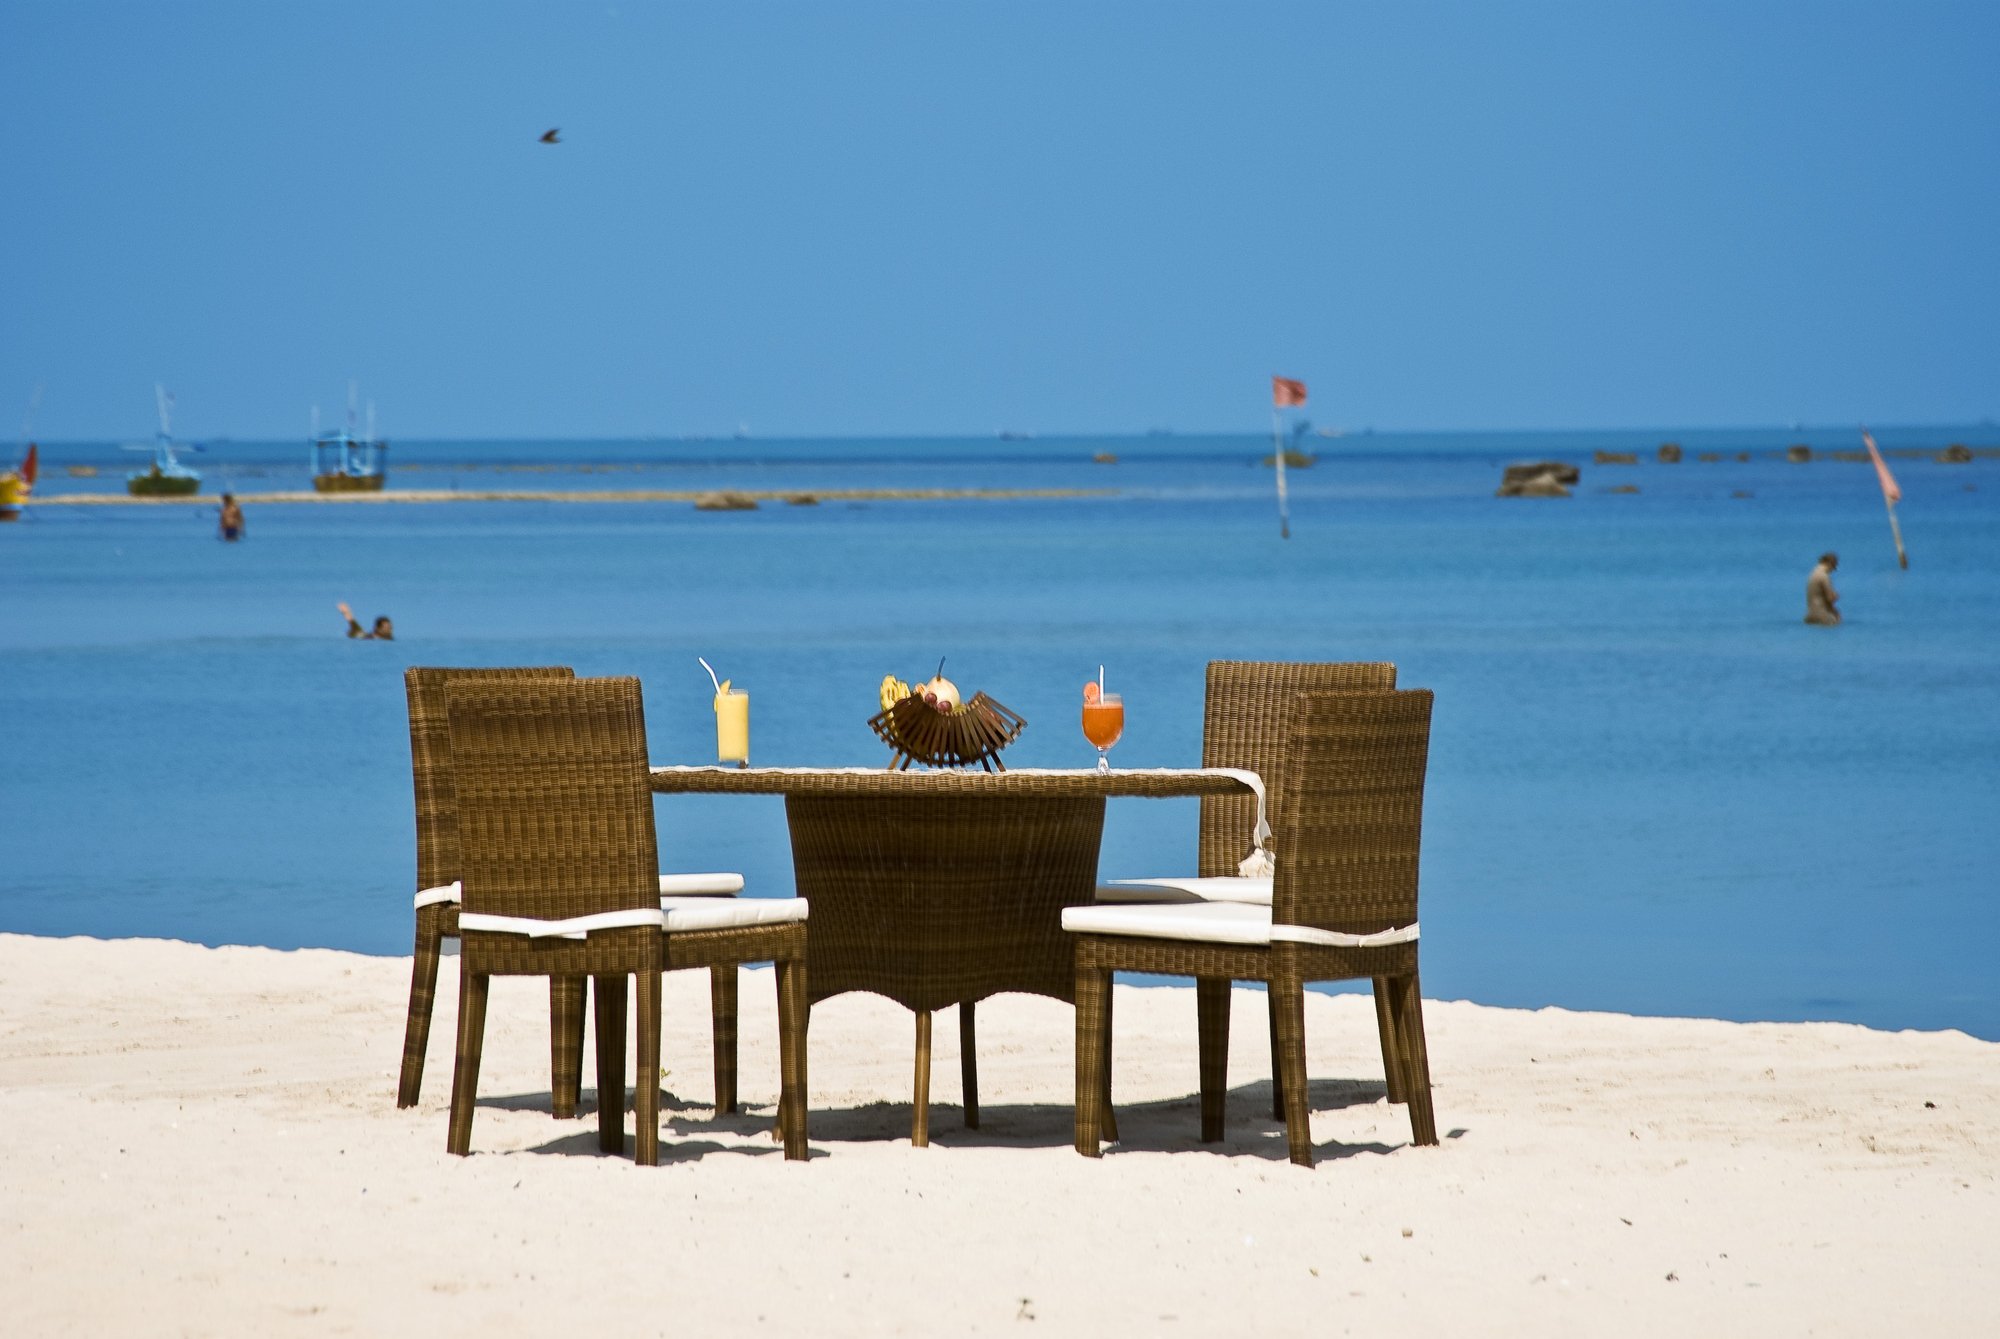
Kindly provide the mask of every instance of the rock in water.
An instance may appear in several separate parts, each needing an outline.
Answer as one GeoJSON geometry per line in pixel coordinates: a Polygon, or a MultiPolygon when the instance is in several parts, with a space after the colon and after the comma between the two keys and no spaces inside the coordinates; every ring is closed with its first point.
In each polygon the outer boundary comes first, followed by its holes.
{"type": "Polygon", "coordinates": [[[1680,463],[1683,458],[1683,449],[1678,443],[1668,442],[1661,445],[1658,449],[1657,458],[1662,463],[1680,463]]]}
{"type": "Polygon", "coordinates": [[[1579,468],[1559,461],[1507,466],[1495,497],[1567,497],[1571,495],[1566,485],[1577,483],[1580,477],[1579,468]]]}
{"type": "Polygon", "coordinates": [[[1786,458],[1789,463],[1810,463],[1813,458],[1812,448],[1805,444],[1794,444],[1786,448],[1786,458]]]}
{"type": "Polygon", "coordinates": [[[1553,476],[1557,482],[1568,485],[1577,484],[1580,479],[1580,470],[1577,466],[1563,462],[1545,461],[1506,466],[1502,484],[1545,474],[1553,476]]]}
{"type": "Polygon", "coordinates": [[[1610,452],[1601,450],[1594,453],[1594,462],[1601,465],[1610,464],[1630,465],[1638,463],[1636,453],[1610,452]]]}
{"type": "Polygon", "coordinates": [[[753,510],[758,509],[758,503],[754,498],[742,493],[729,491],[702,494],[693,504],[696,510],[721,511],[753,510]]]}

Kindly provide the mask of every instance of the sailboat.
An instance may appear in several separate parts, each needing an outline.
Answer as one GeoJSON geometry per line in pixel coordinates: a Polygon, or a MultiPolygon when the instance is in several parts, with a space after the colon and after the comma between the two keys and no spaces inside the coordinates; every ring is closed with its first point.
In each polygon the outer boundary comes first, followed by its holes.
{"type": "Polygon", "coordinates": [[[31,494],[38,472],[38,448],[34,442],[29,442],[22,463],[16,469],[0,473],[0,522],[18,521],[22,506],[31,494]]]}
{"type": "MultiPolygon", "coordinates": [[[[171,413],[173,397],[156,383],[156,398],[160,427],[152,447],[154,459],[149,470],[128,475],[127,485],[129,494],[140,497],[193,495],[200,490],[201,474],[178,460],[177,451],[180,447],[171,436],[171,413]]],[[[126,449],[148,449],[140,446],[126,449]]]]}
{"type": "Polygon", "coordinates": [[[376,436],[373,403],[369,404],[366,436],[355,434],[355,384],[349,382],[347,422],[344,429],[322,433],[318,428],[318,406],[312,410],[311,463],[314,489],[321,492],[380,491],[385,485],[387,443],[376,436]]]}

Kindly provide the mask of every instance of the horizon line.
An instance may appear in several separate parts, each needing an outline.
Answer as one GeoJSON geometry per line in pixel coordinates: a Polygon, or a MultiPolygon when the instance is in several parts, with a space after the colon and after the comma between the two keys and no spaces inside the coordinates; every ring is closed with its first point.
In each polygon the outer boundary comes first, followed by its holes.
{"type": "MultiPolygon", "coordinates": [[[[398,440],[434,445],[479,444],[695,443],[898,442],[934,441],[1019,444],[1067,440],[1122,440],[1143,441],[1179,438],[1239,438],[1262,441],[1272,435],[1265,429],[1187,429],[1164,427],[1110,431],[1011,429],[986,432],[911,432],[794,434],[666,433],[584,435],[454,436],[411,435],[398,440]]],[[[1863,430],[1868,420],[1851,422],[1693,425],[1643,425],[1571,427],[1495,427],[1467,428],[1366,426],[1333,429],[1334,435],[1320,440],[1372,437],[1633,434],[1712,433],[1816,433],[1863,430]]],[[[2000,430],[2000,422],[1991,416],[1977,419],[1918,422],[1875,422],[1873,431],[2000,430]]],[[[33,442],[45,445],[119,445],[139,437],[36,437],[22,433],[18,447],[33,442]]],[[[292,436],[239,436],[223,433],[189,437],[190,442],[228,442],[249,445],[290,444],[292,436]]]]}

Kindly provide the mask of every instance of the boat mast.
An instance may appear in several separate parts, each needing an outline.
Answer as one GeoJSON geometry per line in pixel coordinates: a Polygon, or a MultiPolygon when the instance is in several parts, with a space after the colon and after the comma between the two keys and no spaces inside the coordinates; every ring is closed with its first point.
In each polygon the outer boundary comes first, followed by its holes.
{"type": "Polygon", "coordinates": [[[344,475],[352,473],[357,415],[358,382],[350,377],[347,389],[347,402],[346,427],[341,449],[341,461],[340,472],[344,475]]]}

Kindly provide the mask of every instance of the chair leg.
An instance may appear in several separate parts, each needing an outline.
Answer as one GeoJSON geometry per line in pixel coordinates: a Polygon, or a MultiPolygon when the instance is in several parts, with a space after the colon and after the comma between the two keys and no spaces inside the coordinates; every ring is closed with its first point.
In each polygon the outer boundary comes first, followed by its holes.
{"type": "Polygon", "coordinates": [[[1280,1043],[1280,1068],[1278,1080],[1286,1108],[1286,1128],[1291,1162],[1311,1168],[1314,1162],[1309,1123],[1304,1028],[1303,983],[1295,974],[1275,974],[1269,985],[1280,1043]]]}
{"type": "Polygon", "coordinates": [[[473,975],[461,966],[461,978],[458,1031],[448,1131],[447,1152],[464,1157],[470,1153],[470,1137],[483,1045],[483,1036],[490,978],[484,975],[473,975]]]}
{"type": "Polygon", "coordinates": [[[1230,980],[1203,977],[1196,980],[1200,1069],[1201,1114],[1201,1141],[1209,1144],[1223,1138],[1231,991],[1230,980]]]}
{"type": "Polygon", "coordinates": [[[1373,993],[1384,1069],[1387,1100],[1393,1104],[1401,1104],[1407,1101],[1403,1061],[1396,1040],[1397,1027],[1391,1003],[1392,987],[1389,978],[1377,977],[1373,979],[1373,993]]]}
{"type": "Polygon", "coordinates": [[[1108,1007],[1111,979],[1107,971],[1078,966],[1075,985],[1075,1096],[1074,1133],[1076,1152],[1091,1159],[1101,1156],[1100,1138],[1101,1116],[1110,1110],[1105,1071],[1108,1031],[1108,1007]]]}
{"type": "Polygon", "coordinates": [[[804,1161],[809,1155],[807,1124],[807,1035],[809,1024],[806,966],[803,960],[776,963],[779,1010],[781,1077],[779,1120],[786,1159],[804,1161]]]}
{"type": "Polygon", "coordinates": [[[659,1160],[661,1013],[661,976],[658,968],[636,973],[636,1080],[634,1161],[640,1166],[658,1166],[659,1160]]]}
{"type": "Polygon", "coordinates": [[[582,977],[550,977],[551,1112],[558,1120],[575,1118],[580,1095],[583,1043],[587,995],[587,979],[582,977]]]}
{"type": "Polygon", "coordinates": [[[411,984],[397,1102],[398,1108],[408,1108],[418,1104],[427,1050],[439,962],[441,938],[433,908],[423,908],[417,913],[411,984]]]}
{"type": "Polygon", "coordinates": [[[915,1013],[916,1038],[912,1130],[912,1143],[914,1147],[928,1147],[928,1112],[932,1041],[932,1011],[920,1010],[915,1013]]]}
{"type": "Polygon", "coordinates": [[[738,1037],[738,966],[732,965],[711,967],[711,987],[715,1108],[717,1115],[734,1113],[738,1108],[737,1085],[738,1037]]]}
{"type": "Polygon", "coordinates": [[[980,1124],[975,1037],[975,1001],[963,1001],[958,1005],[961,1061],[962,1096],[965,1128],[978,1129],[980,1124]]]}
{"type": "Polygon", "coordinates": [[[1120,1136],[1112,1094],[1112,1066],[1114,1029],[1115,975],[1107,974],[1102,1013],[1102,1080],[1098,1127],[1102,1139],[1109,1142],[1117,1142],[1120,1136]]]}
{"type": "Polygon", "coordinates": [[[620,1154],[623,1150],[625,1097],[624,1073],[627,979],[622,975],[599,975],[594,980],[599,1137],[600,1151],[620,1154]]]}
{"type": "Polygon", "coordinates": [[[1399,1038],[1399,1047],[1403,1060],[1413,1142],[1418,1145],[1435,1145],[1439,1142],[1435,1126],[1427,1052],[1423,1021],[1419,977],[1414,973],[1393,983],[1399,1038]]]}

